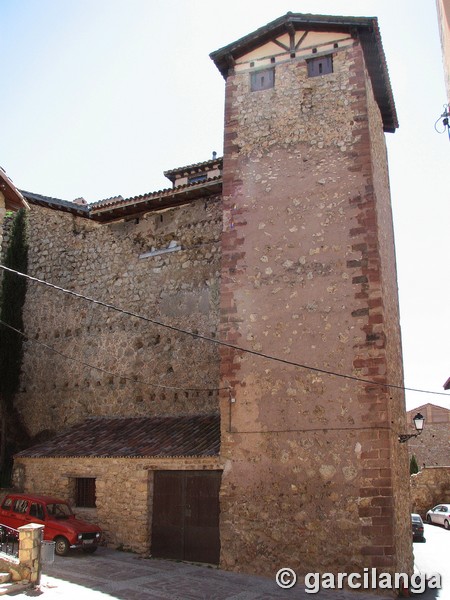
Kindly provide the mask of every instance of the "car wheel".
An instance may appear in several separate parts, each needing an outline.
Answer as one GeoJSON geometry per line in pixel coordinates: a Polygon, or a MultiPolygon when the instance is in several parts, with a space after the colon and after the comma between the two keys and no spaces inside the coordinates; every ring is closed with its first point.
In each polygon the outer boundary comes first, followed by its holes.
{"type": "Polygon", "coordinates": [[[428,514],[426,517],[426,519],[427,523],[431,524],[432,523],[431,516],[428,514]]]}
{"type": "Polygon", "coordinates": [[[450,530],[450,525],[448,520],[446,519],[444,522],[444,528],[448,530],[449,528],[450,530]]]}
{"type": "Polygon", "coordinates": [[[83,552],[88,554],[92,554],[97,551],[97,546],[91,546],[89,547],[83,548],[83,552]]]}
{"type": "Polygon", "coordinates": [[[70,545],[68,541],[65,537],[59,536],[55,538],[55,551],[56,555],[60,556],[64,556],[68,553],[70,545]]]}

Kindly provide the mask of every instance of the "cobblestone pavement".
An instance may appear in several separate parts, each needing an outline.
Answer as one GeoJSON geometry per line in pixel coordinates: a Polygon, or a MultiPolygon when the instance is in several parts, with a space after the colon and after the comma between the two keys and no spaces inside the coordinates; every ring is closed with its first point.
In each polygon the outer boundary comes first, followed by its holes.
{"type": "Polygon", "coordinates": [[[375,596],[369,593],[334,590],[322,591],[316,594],[306,593],[304,586],[299,584],[290,589],[283,590],[276,585],[275,580],[259,577],[227,572],[209,566],[199,566],[181,562],[139,558],[135,555],[102,548],[94,555],[85,555],[81,553],[71,553],[67,558],[56,557],[53,565],[45,565],[43,571],[39,588],[15,594],[15,598],[41,597],[45,600],[114,600],[294,600],[318,598],[341,600],[382,600],[393,596],[375,596]]]}

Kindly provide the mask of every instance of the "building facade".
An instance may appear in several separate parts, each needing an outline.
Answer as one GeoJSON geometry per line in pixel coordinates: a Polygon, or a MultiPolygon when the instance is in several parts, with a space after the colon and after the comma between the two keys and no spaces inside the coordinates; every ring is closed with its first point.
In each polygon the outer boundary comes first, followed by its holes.
{"type": "Polygon", "coordinates": [[[422,414],[425,419],[425,425],[422,433],[418,436],[409,440],[408,444],[410,457],[415,456],[418,464],[419,468],[443,466],[450,467],[450,410],[430,403],[427,403],[407,412],[407,419],[410,433],[415,433],[413,422],[413,417],[418,413],[422,414]]]}
{"type": "Polygon", "coordinates": [[[226,81],[224,157],[166,172],[173,188],[129,199],[115,198],[87,206],[30,194],[30,274],[85,297],[70,295],[35,281],[29,282],[25,312],[27,345],[17,406],[33,441],[16,458],[16,483],[24,488],[76,498],[78,479],[95,479],[97,504],[85,510],[110,532],[105,506],[121,501],[107,467],[139,471],[141,535],[110,533],[110,543],[174,558],[166,544],[161,507],[181,498],[182,513],[172,517],[178,532],[191,523],[195,498],[210,496],[211,521],[205,524],[215,559],[223,568],[273,576],[286,563],[300,574],[312,571],[360,571],[371,566],[395,573],[412,569],[408,453],[397,437],[406,427],[393,233],[384,132],[395,131],[397,120],[377,21],[373,18],[329,17],[290,13],[210,55],[226,81]],[[193,442],[177,445],[186,432],[173,426],[173,417],[197,419],[205,415],[220,417],[219,437],[200,448],[193,442]],[[135,418],[141,436],[151,437],[157,419],[167,418],[167,440],[156,447],[113,442],[120,433],[120,419],[135,418]],[[87,417],[96,417],[97,445],[67,447],[63,428],[88,433],[87,417]],[[53,474],[48,479],[37,476],[43,471],[53,474]]]}

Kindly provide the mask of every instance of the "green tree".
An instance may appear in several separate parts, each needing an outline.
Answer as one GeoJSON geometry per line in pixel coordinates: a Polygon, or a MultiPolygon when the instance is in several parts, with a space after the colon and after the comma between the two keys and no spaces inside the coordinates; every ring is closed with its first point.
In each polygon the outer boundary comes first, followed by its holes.
{"type": "Polygon", "coordinates": [[[419,469],[416,457],[414,454],[411,456],[410,463],[410,475],[414,474],[419,472],[419,469]]]}
{"type": "MultiPolygon", "coordinates": [[[[26,279],[8,271],[3,271],[0,298],[0,412],[1,425],[0,456],[1,483],[5,485],[9,470],[9,457],[7,456],[8,424],[15,416],[14,399],[19,387],[23,355],[23,337],[4,324],[23,332],[23,307],[25,300],[27,283],[26,279]]],[[[13,223],[9,243],[4,258],[3,265],[22,273],[26,273],[28,264],[28,248],[26,230],[26,215],[23,209],[16,214],[13,223]]]]}

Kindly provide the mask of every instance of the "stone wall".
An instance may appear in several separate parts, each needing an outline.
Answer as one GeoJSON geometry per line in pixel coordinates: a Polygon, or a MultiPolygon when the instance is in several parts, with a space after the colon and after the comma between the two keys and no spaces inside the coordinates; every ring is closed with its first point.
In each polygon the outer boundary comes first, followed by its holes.
{"type": "Polygon", "coordinates": [[[15,485],[23,491],[55,496],[68,501],[79,518],[98,524],[103,530],[107,544],[112,547],[148,554],[151,548],[151,525],[153,498],[153,471],[158,470],[190,470],[221,469],[217,458],[198,459],[105,458],[50,458],[44,459],[20,458],[15,460],[15,485]],[[75,484],[73,480],[78,477],[96,477],[96,508],[75,507],[75,484]]]}
{"type": "MultiPolygon", "coordinates": [[[[1,554],[0,563],[0,570],[4,573],[9,573],[12,582],[26,584],[25,587],[38,585],[40,581],[41,569],[41,545],[44,526],[33,523],[30,523],[18,528],[19,542],[19,547],[18,558],[1,554]]],[[[11,595],[25,590],[21,587],[15,586],[8,589],[11,595]]],[[[1,590],[3,594],[8,593],[7,588],[1,590]]]]}
{"type": "MultiPolygon", "coordinates": [[[[450,466],[450,423],[433,423],[425,422],[424,430],[421,435],[408,441],[409,456],[415,455],[419,467],[426,466],[450,466]]],[[[409,432],[413,433],[411,427],[409,432]]]]}
{"type": "Polygon", "coordinates": [[[425,419],[424,428],[421,435],[411,439],[408,442],[409,456],[415,455],[419,466],[450,466],[450,410],[430,403],[428,403],[407,411],[407,429],[405,433],[415,434],[416,430],[413,424],[414,417],[419,411],[425,419]]]}
{"type": "MultiPolygon", "coordinates": [[[[317,368],[384,382],[402,383],[402,374],[393,244],[384,138],[380,119],[367,78],[361,49],[357,41],[333,53],[333,74],[308,79],[305,62],[296,59],[276,62],[274,89],[249,92],[249,69],[230,73],[226,85],[221,297],[222,337],[232,343],[317,368]]],[[[401,393],[271,361],[221,349],[221,384],[231,383],[235,402],[222,398],[222,456],[225,462],[221,493],[221,565],[227,568],[271,575],[287,563],[300,574],[310,571],[357,571],[367,567],[411,571],[412,563],[409,524],[409,502],[407,454],[398,444],[397,435],[404,423],[404,399],[401,393]]]]}
{"type": "MultiPolygon", "coordinates": [[[[29,340],[26,344],[21,385],[16,404],[31,436],[48,435],[92,415],[123,415],[176,414],[218,411],[218,353],[214,345],[157,325],[134,318],[57,291],[37,283],[29,283],[24,311],[25,329],[29,340]],[[52,352],[40,343],[54,348],[58,353],[52,352]],[[82,363],[100,367],[96,370],[82,363]]],[[[212,337],[216,336],[218,320],[218,285],[220,254],[221,198],[215,197],[171,210],[144,214],[135,219],[103,225],[59,211],[34,206],[29,215],[29,274],[73,291],[174,326],[212,337]],[[155,249],[167,249],[171,241],[181,246],[181,250],[139,258],[155,249]]]]}
{"type": "Polygon", "coordinates": [[[450,500],[450,466],[444,467],[428,467],[424,468],[416,474],[411,476],[411,511],[418,513],[425,519],[426,513],[429,509],[440,503],[448,503],[450,500]]]}

